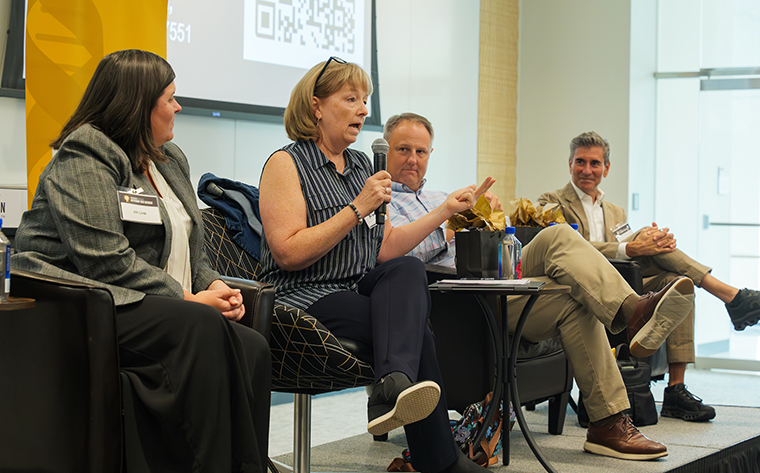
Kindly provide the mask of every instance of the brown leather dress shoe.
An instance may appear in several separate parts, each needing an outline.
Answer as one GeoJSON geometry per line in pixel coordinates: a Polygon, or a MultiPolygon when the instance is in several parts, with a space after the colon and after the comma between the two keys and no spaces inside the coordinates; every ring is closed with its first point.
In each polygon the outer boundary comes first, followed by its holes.
{"type": "Polygon", "coordinates": [[[651,440],[642,434],[633,424],[629,416],[624,415],[604,426],[597,427],[590,423],[588,428],[587,439],[584,445],[584,450],[591,453],[629,460],[649,460],[659,458],[667,455],[667,447],[661,443],[651,440]]]}
{"type": "Polygon", "coordinates": [[[636,357],[648,357],[655,353],[669,335],[686,317],[692,309],[694,304],[694,284],[689,278],[679,276],[672,281],[657,293],[652,292],[640,297],[636,304],[634,312],[627,324],[629,345],[631,354],[636,357]]]}

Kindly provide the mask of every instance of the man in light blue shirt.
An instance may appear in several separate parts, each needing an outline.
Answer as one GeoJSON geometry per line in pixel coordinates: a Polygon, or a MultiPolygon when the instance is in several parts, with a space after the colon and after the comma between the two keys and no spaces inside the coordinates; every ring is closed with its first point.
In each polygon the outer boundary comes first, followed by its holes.
{"type": "MultiPolygon", "coordinates": [[[[388,171],[392,177],[392,197],[389,206],[391,223],[395,227],[409,223],[433,211],[445,202],[448,194],[444,192],[424,189],[426,181],[424,177],[426,172],[429,157],[433,150],[432,143],[434,134],[432,126],[426,118],[411,112],[390,117],[384,128],[384,137],[389,144],[388,161],[388,171]]],[[[455,268],[454,232],[446,228],[448,222],[444,222],[408,254],[426,263],[455,268]]],[[[487,191],[485,195],[495,208],[501,209],[501,205],[497,197],[487,191]]]]}

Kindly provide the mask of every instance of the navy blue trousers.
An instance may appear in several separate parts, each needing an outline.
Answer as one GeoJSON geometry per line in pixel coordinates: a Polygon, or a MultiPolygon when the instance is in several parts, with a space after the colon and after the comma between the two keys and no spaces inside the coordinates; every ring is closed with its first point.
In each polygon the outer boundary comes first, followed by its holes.
{"type": "MultiPolygon", "coordinates": [[[[374,370],[377,379],[395,371],[403,372],[414,382],[431,380],[443,386],[436,355],[434,337],[428,322],[431,303],[424,264],[418,259],[411,257],[401,257],[379,265],[365,275],[359,284],[358,292],[340,292],[323,297],[308,308],[307,312],[316,318],[337,337],[351,339],[373,347],[374,355],[374,370]]],[[[458,454],[449,425],[446,399],[443,390],[438,406],[427,418],[404,427],[415,470],[427,473],[436,473],[453,464],[458,454]]]]}

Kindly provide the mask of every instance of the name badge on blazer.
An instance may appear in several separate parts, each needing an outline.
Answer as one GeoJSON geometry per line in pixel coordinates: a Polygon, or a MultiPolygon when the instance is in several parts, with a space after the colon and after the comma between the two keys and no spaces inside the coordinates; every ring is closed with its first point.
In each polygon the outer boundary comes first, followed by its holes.
{"type": "Polygon", "coordinates": [[[632,230],[627,222],[623,222],[625,223],[618,224],[612,231],[615,237],[619,243],[623,241],[633,234],[632,230]]]}
{"type": "Polygon", "coordinates": [[[123,221],[148,224],[161,224],[161,220],[157,196],[142,194],[143,190],[141,189],[121,189],[117,190],[119,203],[120,216],[123,221]]]}

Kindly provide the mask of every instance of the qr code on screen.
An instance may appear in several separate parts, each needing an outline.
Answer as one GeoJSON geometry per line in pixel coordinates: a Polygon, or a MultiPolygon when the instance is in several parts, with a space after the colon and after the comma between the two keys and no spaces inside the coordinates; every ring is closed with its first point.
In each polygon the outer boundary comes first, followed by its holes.
{"type": "Polygon", "coordinates": [[[346,0],[317,1],[311,0],[286,0],[274,1],[257,0],[257,8],[261,13],[257,25],[256,34],[261,37],[281,42],[292,43],[333,51],[353,53],[356,47],[354,38],[356,27],[356,1],[346,0]]]}
{"type": "Polygon", "coordinates": [[[247,59],[278,63],[290,62],[288,57],[297,52],[303,58],[303,54],[324,60],[326,55],[343,55],[345,59],[353,62],[354,56],[364,54],[365,0],[246,0],[246,42],[245,55],[247,59]]]}

